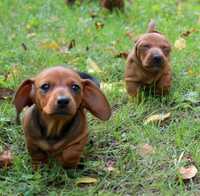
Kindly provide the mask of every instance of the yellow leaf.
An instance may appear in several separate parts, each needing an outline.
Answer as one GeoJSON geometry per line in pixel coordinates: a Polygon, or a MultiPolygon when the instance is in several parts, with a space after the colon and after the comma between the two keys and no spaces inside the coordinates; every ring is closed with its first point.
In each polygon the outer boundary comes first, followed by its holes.
{"type": "Polygon", "coordinates": [[[149,117],[145,119],[144,123],[145,125],[149,123],[159,123],[164,121],[168,119],[168,117],[169,119],[171,115],[170,111],[169,113],[163,114],[164,113],[160,114],[156,114],[149,117]]]}
{"type": "Polygon", "coordinates": [[[190,179],[196,176],[197,172],[198,172],[197,168],[193,165],[192,165],[188,167],[181,167],[178,172],[180,173],[181,177],[181,178],[185,180],[190,179]]]}
{"type": "Polygon", "coordinates": [[[57,43],[54,41],[50,42],[46,42],[41,44],[40,46],[41,48],[50,49],[59,49],[60,48],[58,44],[59,43],[57,43]]]}
{"type": "Polygon", "coordinates": [[[174,46],[176,49],[181,50],[185,48],[186,48],[186,40],[184,38],[180,38],[176,40],[174,46]]]}
{"type": "Polygon", "coordinates": [[[97,183],[97,179],[96,178],[88,177],[83,177],[79,178],[76,182],[77,187],[78,186],[86,184],[86,185],[89,184],[96,184],[97,183]]]}
{"type": "Polygon", "coordinates": [[[87,60],[88,71],[91,72],[95,72],[99,73],[102,72],[102,71],[98,65],[96,65],[98,64],[91,59],[89,57],[87,60]]]}
{"type": "Polygon", "coordinates": [[[137,151],[139,155],[143,157],[153,154],[155,152],[153,147],[152,146],[148,144],[143,144],[145,145],[139,145],[137,151]]]}

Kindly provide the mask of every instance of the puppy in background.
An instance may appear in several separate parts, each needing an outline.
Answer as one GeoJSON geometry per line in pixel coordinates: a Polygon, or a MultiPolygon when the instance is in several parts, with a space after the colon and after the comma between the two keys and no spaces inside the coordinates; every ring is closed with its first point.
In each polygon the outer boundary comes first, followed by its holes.
{"type": "Polygon", "coordinates": [[[86,111],[87,110],[96,117],[104,121],[109,119],[111,115],[111,108],[105,96],[99,87],[99,84],[96,79],[89,75],[81,72],[76,72],[68,68],[60,67],[53,67],[45,70],[38,74],[35,78],[26,80],[21,84],[16,93],[13,101],[17,112],[17,119],[24,107],[29,106],[25,111],[23,122],[23,128],[25,135],[26,143],[28,151],[32,159],[33,168],[36,168],[40,165],[47,162],[49,156],[54,157],[64,168],[75,168],[79,163],[81,154],[88,140],[88,129],[86,111]]]}
{"type": "Polygon", "coordinates": [[[156,30],[154,21],[151,21],[149,24],[147,33],[143,34],[139,38],[136,42],[134,47],[128,56],[127,60],[127,64],[125,70],[125,79],[126,87],[127,91],[130,96],[137,96],[139,91],[141,87],[154,87],[156,95],[164,95],[168,94],[171,86],[171,82],[172,78],[170,62],[170,55],[171,47],[169,42],[164,35],[157,31],[156,30]]]}
{"type": "Polygon", "coordinates": [[[101,6],[111,11],[114,11],[112,10],[116,8],[119,9],[123,9],[124,7],[124,0],[101,0],[101,6]]]}
{"type": "MultiPolygon", "coordinates": [[[[114,11],[112,10],[116,8],[119,9],[123,9],[124,7],[124,0],[100,0],[100,2],[101,6],[111,11],[114,11]]],[[[68,5],[73,5],[75,2],[75,0],[65,0],[65,3],[68,5]]],[[[79,1],[82,2],[82,1],[83,0],[79,1]]]]}

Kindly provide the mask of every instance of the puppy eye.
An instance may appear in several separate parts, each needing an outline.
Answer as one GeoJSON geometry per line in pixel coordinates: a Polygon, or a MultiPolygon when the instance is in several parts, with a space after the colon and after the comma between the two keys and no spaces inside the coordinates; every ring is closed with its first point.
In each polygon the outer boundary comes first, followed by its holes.
{"type": "Polygon", "coordinates": [[[50,85],[46,83],[42,85],[41,84],[40,88],[43,92],[47,92],[49,90],[50,86],[50,85]]]}
{"type": "Polygon", "coordinates": [[[72,90],[76,93],[80,92],[80,86],[76,84],[73,84],[71,88],[72,88],[72,90]]]}
{"type": "Polygon", "coordinates": [[[145,49],[149,49],[150,47],[150,45],[146,44],[142,45],[142,48],[145,49]]]}
{"type": "Polygon", "coordinates": [[[167,47],[163,47],[162,50],[165,52],[163,53],[169,54],[170,50],[171,49],[167,47]]]}

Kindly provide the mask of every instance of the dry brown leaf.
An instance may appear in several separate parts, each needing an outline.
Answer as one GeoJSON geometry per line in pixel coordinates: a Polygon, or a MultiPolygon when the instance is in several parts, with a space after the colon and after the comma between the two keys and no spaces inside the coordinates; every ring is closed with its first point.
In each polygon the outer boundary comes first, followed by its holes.
{"type": "Polygon", "coordinates": [[[68,50],[69,50],[75,47],[76,43],[74,39],[72,39],[68,45],[68,50]]]}
{"type": "Polygon", "coordinates": [[[180,38],[176,40],[174,46],[176,49],[181,50],[185,48],[186,48],[186,40],[184,38],[180,38]]]}
{"type": "Polygon", "coordinates": [[[197,168],[193,165],[192,165],[188,167],[183,167],[179,168],[178,172],[180,173],[182,179],[186,180],[191,179],[196,176],[197,172],[198,172],[197,168]]]}
{"type": "Polygon", "coordinates": [[[24,43],[21,44],[21,45],[24,50],[27,51],[28,49],[27,45],[24,43]]]}
{"type": "Polygon", "coordinates": [[[181,34],[181,37],[187,37],[191,35],[192,33],[197,32],[197,30],[193,28],[191,29],[186,31],[181,34]]]}
{"type": "Polygon", "coordinates": [[[118,58],[122,58],[126,59],[127,58],[129,53],[127,52],[121,52],[117,54],[114,56],[118,58]]]}
{"type": "Polygon", "coordinates": [[[87,63],[88,71],[91,72],[95,72],[99,73],[102,72],[102,71],[97,63],[90,58],[87,59],[87,63]]]}
{"type": "Polygon", "coordinates": [[[114,165],[115,165],[115,161],[111,160],[110,160],[106,162],[106,167],[107,171],[111,172],[115,170],[114,165]]]}
{"type": "Polygon", "coordinates": [[[95,24],[97,30],[98,28],[98,30],[103,28],[104,26],[105,25],[101,22],[96,22],[95,24]]]}
{"type": "Polygon", "coordinates": [[[3,99],[3,100],[9,98],[13,96],[14,92],[14,90],[7,88],[0,88],[0,100],[3,99]]]}
{"type": "Polygon", "coordinates": [[[86,177],[82,177],[77,180],[76,183],[77,186],[86,185],[92,184],[96,184],[97,183],[97,179],[95,178],[84,176],[86,177]]]}
{"type": "Polygon", "coordinates": [[[4,167],[3,168],[10,166],[12,163],[12,155],[10,150],[6,150],[0,154],[0,167],[4,167]]]}
{"type": "Polygon", "coordinates": [[[170,118],[171,114],[169,111],[168,113],[164,114],[163,113],[159,114],[157,114],[150,116],[149,117],[145,119],[144,123],[145,125],[149,123],[159,123],[163,122],[168,119],[170,118]]]}
{"type": "Polygon", "coordinates": [[[92,17],[90,18],[96,18],[98,15],[96,12],[92,11],[88,14],[92,17]]]}
{"type": "Polygon", "coordinates": [[[152,146],[148,144],[143,144],[145,145],[139,145],[137,151],[139,155],[143,157],[151,155],[155,152],[153,147],[152,146]]]}

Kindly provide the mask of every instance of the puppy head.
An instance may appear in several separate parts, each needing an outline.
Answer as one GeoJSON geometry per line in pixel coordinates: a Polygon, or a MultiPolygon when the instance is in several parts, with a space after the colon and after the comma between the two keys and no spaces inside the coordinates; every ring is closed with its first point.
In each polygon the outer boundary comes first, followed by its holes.
{"type": "Polygon", "coordinates": [[[140,37],[136,42],[135,50],[136,56],[141,63],[144,69],[150,72],[158,72],[163,69],[164,66],[169,62],[169,58],[171,49],[170,43],[168,41],[165,37],[165,36],[155,30],[155,22],[151,21],[148,28],[148,33],[145,34],[140,37]]]}
{"type": "Polygon", "coordinates": [[[111,110],[108,102],[106,98],[99,88],[92,80],[86,79],[82,79],[79,74],[72,70],[61,67],[54,67],[43,71],[39,74],[32,80],[28,80],[24,81],[17,91],[14,99],[14,103],[18,114],[20,113],[25,106],[29,106],[35,104],[38,109],[44,114],[50,116],[58,118],[72,118],[76,114],[77,110],[81,105],[88,109],[91,113],[97,117],[102,120],[107,120],[111,114],[111,110]]]}

